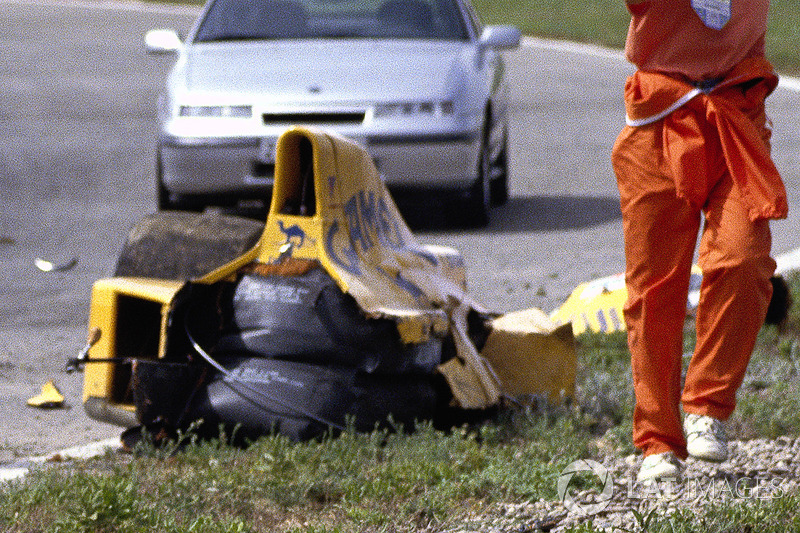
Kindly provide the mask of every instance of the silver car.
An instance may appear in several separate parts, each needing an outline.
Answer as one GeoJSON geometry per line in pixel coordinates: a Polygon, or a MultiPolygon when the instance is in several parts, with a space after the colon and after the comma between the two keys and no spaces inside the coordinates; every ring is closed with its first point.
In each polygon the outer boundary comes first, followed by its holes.
{"type": "Polygon", "coordinates": [[[389,189],[422,189],[463,192],[474,223],[488,222],[490,206],[507,200],[508,88],[500,50],[519,46],[520,32],[512,26],[482,26],[468,0],[209,0],[184,43],[172,30],[154,30],[145,35],[148,52],[179,54],[159,102],[160,133],[157,150],[158,203],[161,209],[197,209],[212,204],[266,202],[272,185],[277,137],[290,125],[312,125],[333,130],[360,143],[369,152],[389,189]]]}

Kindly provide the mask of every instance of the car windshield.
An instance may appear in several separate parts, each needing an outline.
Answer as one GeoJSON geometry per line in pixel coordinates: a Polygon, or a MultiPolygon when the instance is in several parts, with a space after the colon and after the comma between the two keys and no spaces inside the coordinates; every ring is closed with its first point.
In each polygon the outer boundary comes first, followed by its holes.
{"type": "Polygon", "coordinates": [[[460,40],[468,39],[467,29],[459,7],[454,0],[214,0],[201,23],[194,40],[198,42],[263,39],[363,38],[380,38],[460,40]]]}

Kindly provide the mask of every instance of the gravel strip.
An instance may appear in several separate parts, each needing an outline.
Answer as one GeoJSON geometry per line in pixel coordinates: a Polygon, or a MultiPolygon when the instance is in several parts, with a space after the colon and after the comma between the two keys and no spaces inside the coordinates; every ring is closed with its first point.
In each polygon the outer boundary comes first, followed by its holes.
{"type": "Polygon", "coordinates": [[[605,497],[597,490],[578,491],[568,488],[566,502],[541,500],[523,504],[501,504],[467,522],[471,525],[455,529],[451,533],[517,533],[543,531],[558,533],[591,520],[594,526],[609,531],[642,531],[634,510],[646,518],[650,513],[661,519],[678,510],[701,514],[722,503],[747,503],[766,500],[797,492],[800,485],[800,439],[782,437],[775,440],[763,439],[729,442],[729,459],[722,463],[712,463],[688,459],[682,480],[675,482],[664,482],[647,484],[636,482],[636,475],[642,460],[640,454],[624,457],[608,455],[597,460],[596,467],[609,473],[609,483],[613,483],[613,490],[606,488],[605,497]]]}

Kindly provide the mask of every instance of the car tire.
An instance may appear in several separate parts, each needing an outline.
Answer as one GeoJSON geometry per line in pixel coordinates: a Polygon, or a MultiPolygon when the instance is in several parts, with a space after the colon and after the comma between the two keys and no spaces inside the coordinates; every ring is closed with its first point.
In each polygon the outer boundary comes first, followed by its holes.
{"type": "Polygon", "coordinates": [[[177,211],[161,211],[144,218],[130,230],[119,256],[114,275],[180,280],[194,279],[242,255],[257,242],[263,230],[264,224],[255,220],[212,213],[196,213],[177,211]]]}
{"type": "Polygon", "coordinates": [[[171,210],[176,208],[176,207],[172,200],[169,192],[163,182],[163,167],[160,154],[160,147],[156,147],[156,163],[155,167],[156,175],[156,194],[157,206],[159,210],[171,210]]]}
{"type": "Polygon", "coordinates": [[[496,206],[505,205],[508,201],[509,197],[508,176],[508,134],[507,129],[504,130],[503,145],[501,151],[493,164],[494,170],[491,181],[491,205],[496,206]]]}
{"type": "Polygon", "coordinates": [[[157,185],[157,202],[158,210],[162,211],[169,210],[173,210],[179,207],[172,201],[170,193],[168,191],[160,180],[158,180],[157,185]]]}
{"type": "Polygon", "coordinates": [[[476,181],[471,188],[468,195],[468,204],[465,212],[466,218],[466,224],[473,227],[485,227],[489,222],[492,203],[491,198],[491,183],[490,179],[491,161],[487,135],[485,133],[482,139],[478,162],[478,176],[476,181]]]}

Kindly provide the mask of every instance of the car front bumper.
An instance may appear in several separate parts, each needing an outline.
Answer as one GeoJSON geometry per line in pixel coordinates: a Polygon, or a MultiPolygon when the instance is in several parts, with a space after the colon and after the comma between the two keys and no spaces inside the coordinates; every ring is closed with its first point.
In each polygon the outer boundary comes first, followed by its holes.
{"type": "MultiPolygon", "coordinates": [[[[191,195],[250,195],[268,190],[273,183],[274,167],[270,158],[259,157],[264,142],[272,142],[271,138],[262,139],[253,137],[231,138],[182,138],[164,136],[159,143],[160,172],[162,184],[171,193],[191,195]]],[[[464,189],[476,181],[481,137],[476,131],[452,134],[411,135],[350,137],[364,146],[371,155],[382,177],[389,186],[430,189],[464,189]]]]}

